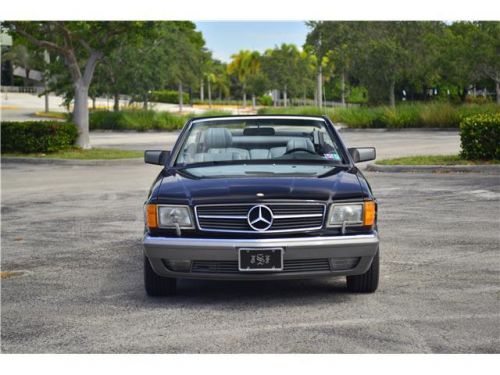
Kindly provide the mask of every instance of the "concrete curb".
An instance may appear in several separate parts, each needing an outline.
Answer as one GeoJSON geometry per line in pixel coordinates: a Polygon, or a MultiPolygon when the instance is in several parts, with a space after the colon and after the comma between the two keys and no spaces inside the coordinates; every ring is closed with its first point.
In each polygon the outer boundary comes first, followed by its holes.
{"type": "Polygon", "coordinates": [[[480,173],[500,175],[500,165],[414,165],[388,165],[368,164],[365,170],[375,172],[400,173],[480,173]]]}
{"type": "Polygon", "coordinates": [[[55,165],[78,166],[111,166],[132,165],[136,165],[143,164],[144,160],[141,158],[135,158],[119,159],[105,160],[101,159],[97,160],[62,159],[50,158],[40,158],[18,157],[1,157],[1,164],[22,164],[45,165],[55,165]]]}

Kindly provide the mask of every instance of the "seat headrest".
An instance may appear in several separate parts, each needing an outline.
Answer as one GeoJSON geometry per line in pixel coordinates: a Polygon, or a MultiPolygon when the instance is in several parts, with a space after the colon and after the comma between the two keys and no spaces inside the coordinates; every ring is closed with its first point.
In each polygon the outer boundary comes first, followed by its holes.
{"type": "Polygon", "coordinates": [[[209,128],[204,131],[202,139],[204,144],[207,149],[220,148],[229,148],[232,144],[232,136],[229,130],[225,128],[209,128]]]}
{"type": "Polygon", "coordinates": [[[306,138],[299,138],[295,139],[291,139],[287,144],[287,152],[292,150],[295,149],[306,149],[312,152],[315,152],[314,146],[310,139],[306,138]]]}

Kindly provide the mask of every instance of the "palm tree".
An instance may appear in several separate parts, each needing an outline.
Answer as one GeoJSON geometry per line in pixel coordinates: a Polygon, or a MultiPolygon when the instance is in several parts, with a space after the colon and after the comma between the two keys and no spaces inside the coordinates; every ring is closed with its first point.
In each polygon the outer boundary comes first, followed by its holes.
{"type": "MultiPolygon", "coordinates": [[[[246,106],[246,85],[248,77],[259,73],[261,64],[260,63],[260,54],[256,51],[243,50],[231,56],[232,60],[227,69],[229,74],[233,74],[237,76],[238,80],[242,86],[243,92],[243,106],[247,107],[246,106]]],[[[255,98],[253,101],[255,102],[255,98]]]]}
{"type": "Polygon", "coordinates": [[[33,66],[33,60],[31,54],[25,45],[16,45],[10,50],[2,55],[2,59],[11,61],[14,66],[22,67],[25,71],[24,86],[28,86],[29,74],[33,66]]]}
{"type": "MultiPolygon", "coordinates": [[[[252,77],[253,77],[257,76],[260,72],[261,68],[261,64],[260,55],[258,51],[254,51],[249,55],[247,57],[248,71],[248,75],[252,77]]],[[[252,107],[255,108],[256,104],[255,91],[252,91],[252,107]]]]}

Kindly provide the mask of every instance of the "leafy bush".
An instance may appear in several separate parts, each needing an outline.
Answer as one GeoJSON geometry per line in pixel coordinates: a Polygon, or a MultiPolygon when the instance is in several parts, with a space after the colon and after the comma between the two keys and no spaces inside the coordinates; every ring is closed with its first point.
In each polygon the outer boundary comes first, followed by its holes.
{"type": "MultiPolygon", "coordinates": [[[[159,90],[157,91],[153,91],[151,92],[150,101],[154,102],[169,103],[173,103],[175,104],[179,102],[179,92],[175,90],[159,90]]],[[[183,102],[185,103],[189,102],[189,97],[188,93],[183,93],[183,102]]]]}
{"type": "Polygon", "coordinates": [[[332,121],[345,124],[350,127],[357,128],[418,128],[422,127],[435,128],[458,128],[461,120],[471,115],[483,113],[500,113],[500,106],[492,104],[486,105],[476,105],[476,104],[457,106],[447,103],[433,102],[435,103],[407,103],[399,105],[395,108],[385,107],[387,106],[368,107],[364,106],[343,108],[324,108],[322,111],[315,107],[264,108],[259,109],[259,114],[288,114],[311,115],[327,115],[332,121]]]}
{"type": "Polygon", "coordinates": [[[467,117],[461,121],[460,126],[461,148],[462,146],[461,157],[468,160],[479,160],[500,159],[500,113],[494,114],[480,114],[467,117]]]}
{"type": "Polygon", "coordinates": [[[230,112],[221,110],[209,110],[205,111],[201,114],[196,116],[200,117],[221,116],[225,116],[230,115],[230,112]]]}
{"type": "MultiPolygon", "coordinates": [[[[211,103],[213,105],[231,105],[238,106],[242,105],[243,101],[242,99],[238,100],[226,99],[212,98],[211,103]]],[[[199,99],[192,99],[192,104],[199,105],[209,105],[208,99],[206,97],[203,101],[199,99]]]]}
{"type": "Polygon", "coordinates": [[[368,93],[366,88],[361,86],[355,86],[350,88],[348,95],[347,94],[346,101],[349,103],[354,103],[363,104],[367,103],[368,99],[368,93]]]}
{"type": "Polygon", "coordinates": [[[491,99],[489,97],[485,96],[472,96],[468,95],[465,99],[466,103],[473,104],[487,104],[491,103],[491,99]]]}
{"type": "Polygon", "coordinates": [[[25,122],[1,122],[1,142],[2,152],[32,153],[43,152],[53,152],[66,149],[72,146],[76,141],[78,134],[77,128],[74,124],[70,123],[51,121],[29,121],[25,122]]]}
{"type": "Polygon", "coordinates": [[[181,128],[190,116],[173,114],[169,112],[158,112],[151,110],[127,110],[114,112],[110,111],[98,111],[90,113],[89,120],[89,125],[91,130],[133,130],[137,131],[158,130],[176,130],[181,128]]]}
{"type": "Polygon", "coordinates": [[[111,112],[109,111],[93,111],[89,113],[89,126],[90,130],[94,130],[98,129],[103,130],[123,130],[124,122],[123,118],[124,116],[124,111],[111,112]]]}
{"type": "Polygon", "coordinates": [[[263,95],[258,98],[258,104],[264,106],[272,106],[273,102],[273,100],[271,96],[267,95],[263,95]]]}

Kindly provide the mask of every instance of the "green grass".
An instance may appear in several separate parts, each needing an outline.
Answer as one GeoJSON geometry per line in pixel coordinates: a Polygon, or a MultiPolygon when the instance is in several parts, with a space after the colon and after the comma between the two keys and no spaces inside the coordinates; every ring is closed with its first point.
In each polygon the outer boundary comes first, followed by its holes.
{"type": "Polygon", "coordinates": [[[143,151],[125,150],[100,148],[86,149],[73,148],[67,150],[50,153],[30,153],[26,154],[18,153],[2,153],[2,157],[26,157],[52,159],[68,159],[91,160],[108,160],[132,158],[143,158],[143,151]]]}
{"type": "Polygon", "coordinates": [[[382,160],[376,162],[377,164],[384,165],[469,165],[500,164],[500,160],[467,160],[463,159],[458,155],[422,155],[420,156],[413,156],[390,159],[382,160]]]}

